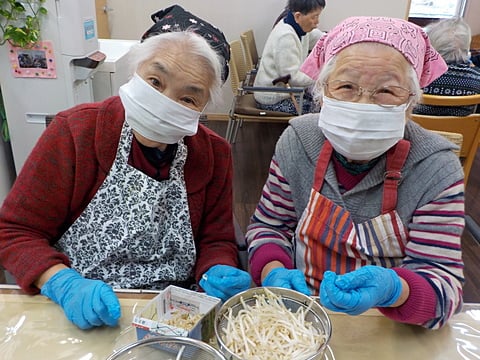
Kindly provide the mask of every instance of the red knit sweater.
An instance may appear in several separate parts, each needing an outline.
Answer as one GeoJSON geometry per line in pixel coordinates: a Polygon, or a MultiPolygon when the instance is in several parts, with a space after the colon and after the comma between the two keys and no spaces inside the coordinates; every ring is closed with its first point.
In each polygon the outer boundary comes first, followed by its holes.
{"type": "MultiPolygon", "coordinates": [[[[112,97],[100,103],[80,105],[69,110],[59,113],[42,135],[29,157],[0,210],[0,262],[15,278],[18,284],[28,293],[34,294],[40,291],[32,284],[45,270],[58,263],[70,264],[68,258],[51,246],[60,238],[86,207],[107,175],[114,160],[124,119],[124,109],[118,97],[112,97]]],[[[201,124],[196,135],[185,139],[188,150],[184,173],[193,233],[197,250],[195,277],[197,281],[208,268],[216,264],[238,266],[237,252],[232,217],[232,161],[230,147],[226,141],[201,124]]],[[[139,158],[141,151],[135,151],[133,155],[133,166],[149,164],[139,158]]],[[[153,169],[139,169],[148,174],[153,169]]]]}

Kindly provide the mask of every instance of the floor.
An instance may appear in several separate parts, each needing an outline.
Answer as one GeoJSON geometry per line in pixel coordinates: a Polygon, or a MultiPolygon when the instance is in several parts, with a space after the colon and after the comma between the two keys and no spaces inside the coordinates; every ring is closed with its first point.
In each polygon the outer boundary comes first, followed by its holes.
{"type": "MultiPolygon", "coordinates": [[[[234,209],[240,228],[244,231],[255,208],[261,193],[262,187],[265,181],[270,160],[274,150],[275,143],[286,126],[285,124],[271,123],[256,123],[250,122],[244,124],[238,135],[236,142],[232,146],[235,173],[234,180],[234,209]]],[[[480,302],[480,243],[473,238],[469,231],[465,229],[462,239],[462,247],[465,266],[464,302],[480,302]]],[[[473,166],[471,170],[470,177],[466,191],[466,212],[480,225],[480,200],[480,149],[479,149],[473,166]]],[[[226,122],[220,121],[208,121],[207,126],[223,136],[226,129],[226,122]]]]}

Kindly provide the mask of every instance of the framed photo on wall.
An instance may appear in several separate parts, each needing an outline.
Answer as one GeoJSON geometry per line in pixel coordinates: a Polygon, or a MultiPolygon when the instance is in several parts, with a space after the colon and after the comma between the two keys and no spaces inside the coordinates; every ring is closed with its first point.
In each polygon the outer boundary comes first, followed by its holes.
{"type": "Polygon", "coordinates": [[[14,77],[23,78],[56,78],[56,67],[52,41],[40,41],[33,46],[28,48],[21,48],[13,46],[9,44],[9,57],[12,74],[14,77]]]}

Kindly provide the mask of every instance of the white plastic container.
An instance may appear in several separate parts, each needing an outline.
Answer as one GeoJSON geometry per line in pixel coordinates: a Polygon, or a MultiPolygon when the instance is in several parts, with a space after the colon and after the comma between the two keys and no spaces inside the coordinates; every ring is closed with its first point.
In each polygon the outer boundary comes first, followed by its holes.
{"type": "Polygon", "coordinates": [[[216,313],[220,307],[221,299],[209,296],[205,294],[171,285],[154,298],[137,314],[133,318],[132,325],[136,328],[137,336],[139,340],[149,337],[162,335],[163,336],[189,337],[194,339],[201,340],[208,343],[214,336],[214,324],[216,313]],[[166,323],[180,313],[191,315],[192,319],[196,320],[195,324],[188,328],[173,326],[166,323]]]}

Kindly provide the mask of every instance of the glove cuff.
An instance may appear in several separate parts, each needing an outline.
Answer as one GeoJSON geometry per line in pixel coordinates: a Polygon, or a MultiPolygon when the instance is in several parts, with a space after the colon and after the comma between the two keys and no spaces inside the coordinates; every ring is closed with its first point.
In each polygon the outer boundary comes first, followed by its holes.
{"type": "Polygon", "coordinates": [[[382,307],[388,307],[394,304],[399,298],[402,292],[402,283],[400,277],[395,271],[391,269],[387,269],[391,276],[392,282],[391,296],[385,301],[377,305],[377,306],[382,307]]]}
{"type": "Polygon", "coordinates": [[[275,275],[276,273],[280,272],[289,271],[284,268],[280,267],[279,267],[271,270],[263,280],[261,284],[261,286],[276,286],[274,285],[269,283],[275,275]]]}
{"type": "Polygon", "coordinates": [[[261,272],[265,265],[272,261],[279,261],[288,269],[294,269],[293,262],[289,254],[279,245],[275,243],[267,243],[260,246],[253,254],[250,261],[250,271],[252,278],[256,285],[261,285],[261,272]]]}
{"type": "Polygon", "coordinates": [[[82,278],[82,276],[76,271],[70,268],[66,268],[59,271],[47,280],[40,290],[41,294],[49,298],[57,304],[61,305],[61,296],[68,291],[71,280],[77,278],[82,278]]]}

